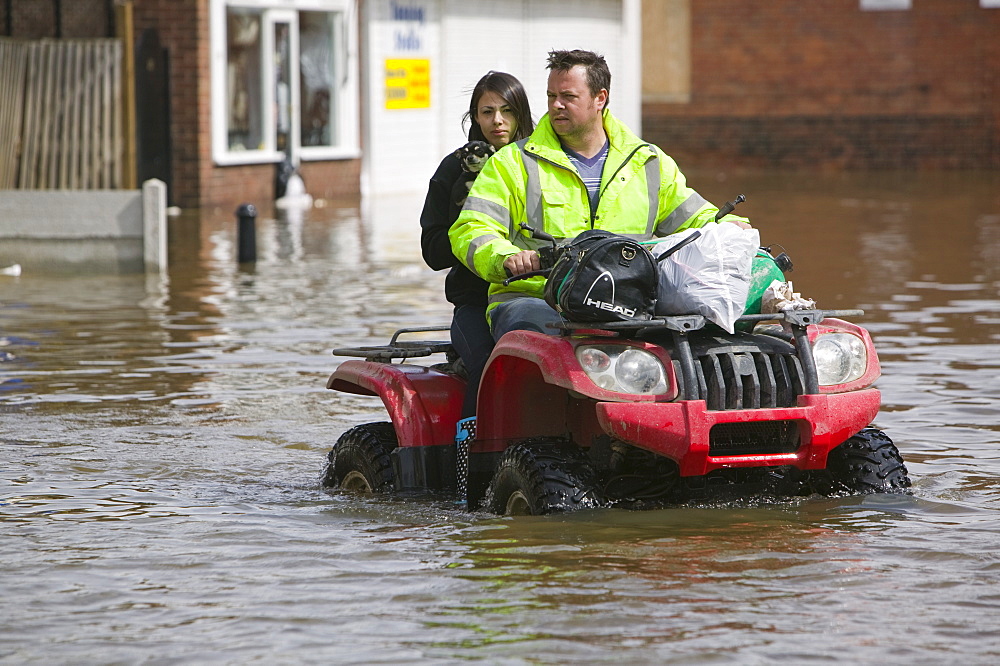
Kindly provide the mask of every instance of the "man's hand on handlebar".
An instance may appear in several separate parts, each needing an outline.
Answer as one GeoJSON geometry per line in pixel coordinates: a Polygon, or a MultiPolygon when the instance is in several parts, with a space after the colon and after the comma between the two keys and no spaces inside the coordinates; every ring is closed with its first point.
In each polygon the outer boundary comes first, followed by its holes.
{"type": "Polygon", "coordinates": [[[539,270],[541,267],[538,252],[531,250],[525,250],[506,258],[503,264],[504,268],[509,272],[511,276],[517,276],[526,273],[539,270]]]}

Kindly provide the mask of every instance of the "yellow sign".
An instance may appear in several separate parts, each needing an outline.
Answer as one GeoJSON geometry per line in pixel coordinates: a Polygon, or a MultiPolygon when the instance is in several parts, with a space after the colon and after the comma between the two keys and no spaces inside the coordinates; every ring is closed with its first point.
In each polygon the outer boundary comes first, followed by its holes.
{"type": "Polygon", "coordinates": [[[430,107],[430,59],[387,59],[385,63],[386,109],[397,109],[426,108],[430,107]]]}

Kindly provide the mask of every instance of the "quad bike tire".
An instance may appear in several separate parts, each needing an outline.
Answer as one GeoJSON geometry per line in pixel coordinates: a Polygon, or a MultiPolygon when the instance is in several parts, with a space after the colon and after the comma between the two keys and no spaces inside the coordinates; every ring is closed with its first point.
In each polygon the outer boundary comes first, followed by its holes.
{"type": "Polygon", "coordinates": [[[510,447],[502,455],[486,494],[487,508],[497,515],[538,515],[599,507],[607,504],[584,451],[561,439],[536,439],[521,442],[510,447]]]}
{"type": "Polygon", "coordinates": [[[350,429],[341,436],[329,454],[327,467],[322,483],[323,487],[338,488],[368,494],[386,492],[395,488],[395,475],[390,455],[397,446],[397,439],[392,423],[381,422],[360,425],[350,429]]]}
{"type": "Polygon", "coordinates": [[[846,493],[855,494],[906,493],[911,485],[904,462],[896,446],[885,433],[875,428],[866,428],[831,451],[828,456],[827,469],[817,474],[815,478],[817,491],[827,495],[846,493]]]}

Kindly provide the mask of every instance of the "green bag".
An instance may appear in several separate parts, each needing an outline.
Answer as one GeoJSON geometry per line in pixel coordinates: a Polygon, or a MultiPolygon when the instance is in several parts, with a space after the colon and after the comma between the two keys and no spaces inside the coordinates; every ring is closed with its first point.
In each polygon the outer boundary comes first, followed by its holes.
{"type": "Polygon", "coordinates": [[[761,313],[762,297],[764,293],[774,280],[785,283],[784,275],[775,260],[766,250],[760,249],[754,257],[752,261],[750,285],[744,314],[757,314],[761,313]]]}

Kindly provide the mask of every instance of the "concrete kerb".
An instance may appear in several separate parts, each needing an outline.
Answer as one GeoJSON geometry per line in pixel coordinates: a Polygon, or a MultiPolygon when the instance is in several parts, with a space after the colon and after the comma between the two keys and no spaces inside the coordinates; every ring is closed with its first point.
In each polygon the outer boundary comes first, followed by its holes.
{"type": "Polygon", "coordinates": [[[124,273],[133,272],[164,272],[167,266],[166,184],[154,178],[143,183],[141,190],[42,190],[0,190],[0,265],[21,264],[26,271],[33,269],[49,272],[108,271],[124,273]]]}

